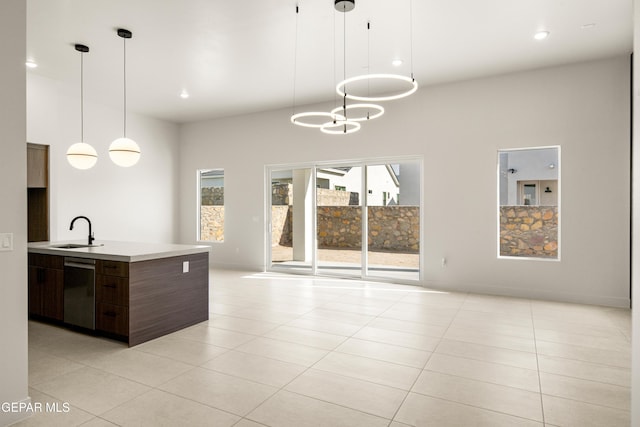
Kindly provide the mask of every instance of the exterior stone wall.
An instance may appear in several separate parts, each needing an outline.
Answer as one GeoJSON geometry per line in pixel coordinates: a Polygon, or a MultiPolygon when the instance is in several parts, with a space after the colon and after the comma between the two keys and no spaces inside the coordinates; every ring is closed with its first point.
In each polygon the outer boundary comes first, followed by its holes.
{"type": "Polygon", "coordinates": [[[272,206],[285,206],[290,205],[293,199],[292,190],[292,184],[272,184],[272,206]]]}
{"type": "Polygon", "coordinates": [[[272,206],[272,246],[292,246],[292,208],[289,206],[272,206]]]}
{"type": "MultiPolygon", "coordinates": [[[[358,194],[350,192],[324,189],[317,189],[318,198],[322,205],[318,207],[318,243],[321,248],[360,248],[361,236],[361,209],[358,194]]],[[[368,208],[369,224],[368,244],[370,249],[418,253],[419,249],[420,220],[418,207],[410,206],[377,206],[368,208]]],[[[293,209],[290,205],[292,198],[292,184],[274,184],[272,188],[272,245],[292,246],[292,225],[293,209]]],[[[224,241],[224,188],[204,188],[200,191],[202,196],[201,215],[201,241],[224,241]]]]}
{"type": "Polygon", "coordinates": [[[530,257],[557,258],[558,254],[558,208],[553,206],[500,206],[500,255],[505,256],[530,257]]]}
{"type": "Polygon", "coordinates": [[[420,238],[420,214],[418,206],[372,206],[368,208],[369,225],[368,226],[368,245],[370,249],[399,251],[417,253],[419,252],[420,238]]]}
{"type": "Polygon", "coordinates": [[[203,241],[224,241],[224,206],[201,206],[201,224],[200,239],[203,241]]]}
{"type": "Polygon", "coordinates": [[[224,188],[223,187],[201,188],[201,206],[224,206],[224,188]]]}
{"type": "MultiPolygon", "coordinates": [[[[369,233],[368,244],[370,250],[377,250],[418,253],[420,249],[420,209],[416,206],[370,206],[369,211],[369,233]]],[[[362,208],[358,206],[320,206],[318,210],[318,245],[322,248],[332,248],[359,249],[362,236],[362,208]]],[[[292,242],[292,208],[287,206],[272,206],[271,210],[272,220],[272,245],[291,246],[292,242]]]]}
{"type": "Polygon", "coordinates": [[[321,248],[361,248],[362,230],[362,208],[359,206],[352,207],[318,206],[317,210],[318,214],[317,222],[318,236],[318,246],[321,248]]]}

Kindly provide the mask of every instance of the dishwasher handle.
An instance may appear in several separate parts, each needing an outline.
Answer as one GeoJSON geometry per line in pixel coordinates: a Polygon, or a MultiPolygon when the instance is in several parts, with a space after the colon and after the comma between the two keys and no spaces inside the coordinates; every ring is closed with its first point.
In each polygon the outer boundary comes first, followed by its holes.
{"type": "Polygon", "coordinates": [[[95,260],[91,259],[65,257],[64,264],[65,267],[71,267],[91,270],[95,270],[95,260]]]}

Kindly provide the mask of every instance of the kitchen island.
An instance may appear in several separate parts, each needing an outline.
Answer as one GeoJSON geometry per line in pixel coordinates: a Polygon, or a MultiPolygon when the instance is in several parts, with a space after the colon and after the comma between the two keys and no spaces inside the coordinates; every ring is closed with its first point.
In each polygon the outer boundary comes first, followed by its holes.
{"type": "Polygon", "coordinates": [[[69,242],[42,242],[29,244],[29,313],[32,318],[59,323],[69,326],[80,325],[85,330],[127,342],[130,347],[203,321],[208,320],[209,246],[124,242],[107,241],[97,242],[90,246],[77,241],[69,242]],[[88,324],[73,323],[69,299],[71,278],[76,276],[74,266],[83,266],[89,264],[94,273],[95,291],[90,305],[94,316],[88,324]]]}

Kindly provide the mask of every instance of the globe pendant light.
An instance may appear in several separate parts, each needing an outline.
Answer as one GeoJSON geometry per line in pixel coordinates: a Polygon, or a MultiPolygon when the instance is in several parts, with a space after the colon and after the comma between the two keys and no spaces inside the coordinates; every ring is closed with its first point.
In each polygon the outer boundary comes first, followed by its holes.
{"type": "Polygon", "coordinates": [[[129,30],[123,29],[118,29],[117,33],[119,37],[123,38],[124,52],[124,86],[123,128],[123,137],[113,141],[109,149],[109,154],[112,161],[117,165],[123,167],[129,167],[134,165],[139,161],[141,154],[140,149],[136,142],[131,139],[126,137],[126,39],[132,38],[132,34],[129,30]]]}
{"type": "Polygon", "coordinates": [[[75,44],[75,50],[80,51],[81,63],[80,95],[81,125],[81,135],[80,142],[70,146],[66,153],[67,159],[71,166],[78,169],[84,170],[92,168],[97,163],[97,152],[91,145],[84,143],[83,134],[84,121],[83,118],[83,68],[83,54],[89,52],[89,47],[81,44],[75,44]]]}

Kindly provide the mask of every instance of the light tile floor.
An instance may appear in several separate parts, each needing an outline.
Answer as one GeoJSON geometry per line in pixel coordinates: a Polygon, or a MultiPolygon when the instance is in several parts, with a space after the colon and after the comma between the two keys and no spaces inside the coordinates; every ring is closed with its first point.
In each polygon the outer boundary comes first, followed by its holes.
{"type": "Polygon", "coordinates": [[[458,293],[433,292],[419,287],[285,275],[211,271],[210,320],[131,349],[115,341],[87,336],[37,322],[29,322],[29,380],[32,402],[59,403],[60,412],[41,412],[18,425],[69,426],[235,426],[239,427],[374,426],[404,427],[409,426],[628,426],[630,422],[630,310],[458,293]],[[65,413],[63,403],[70,403],[70,411],[65,413]]]}

